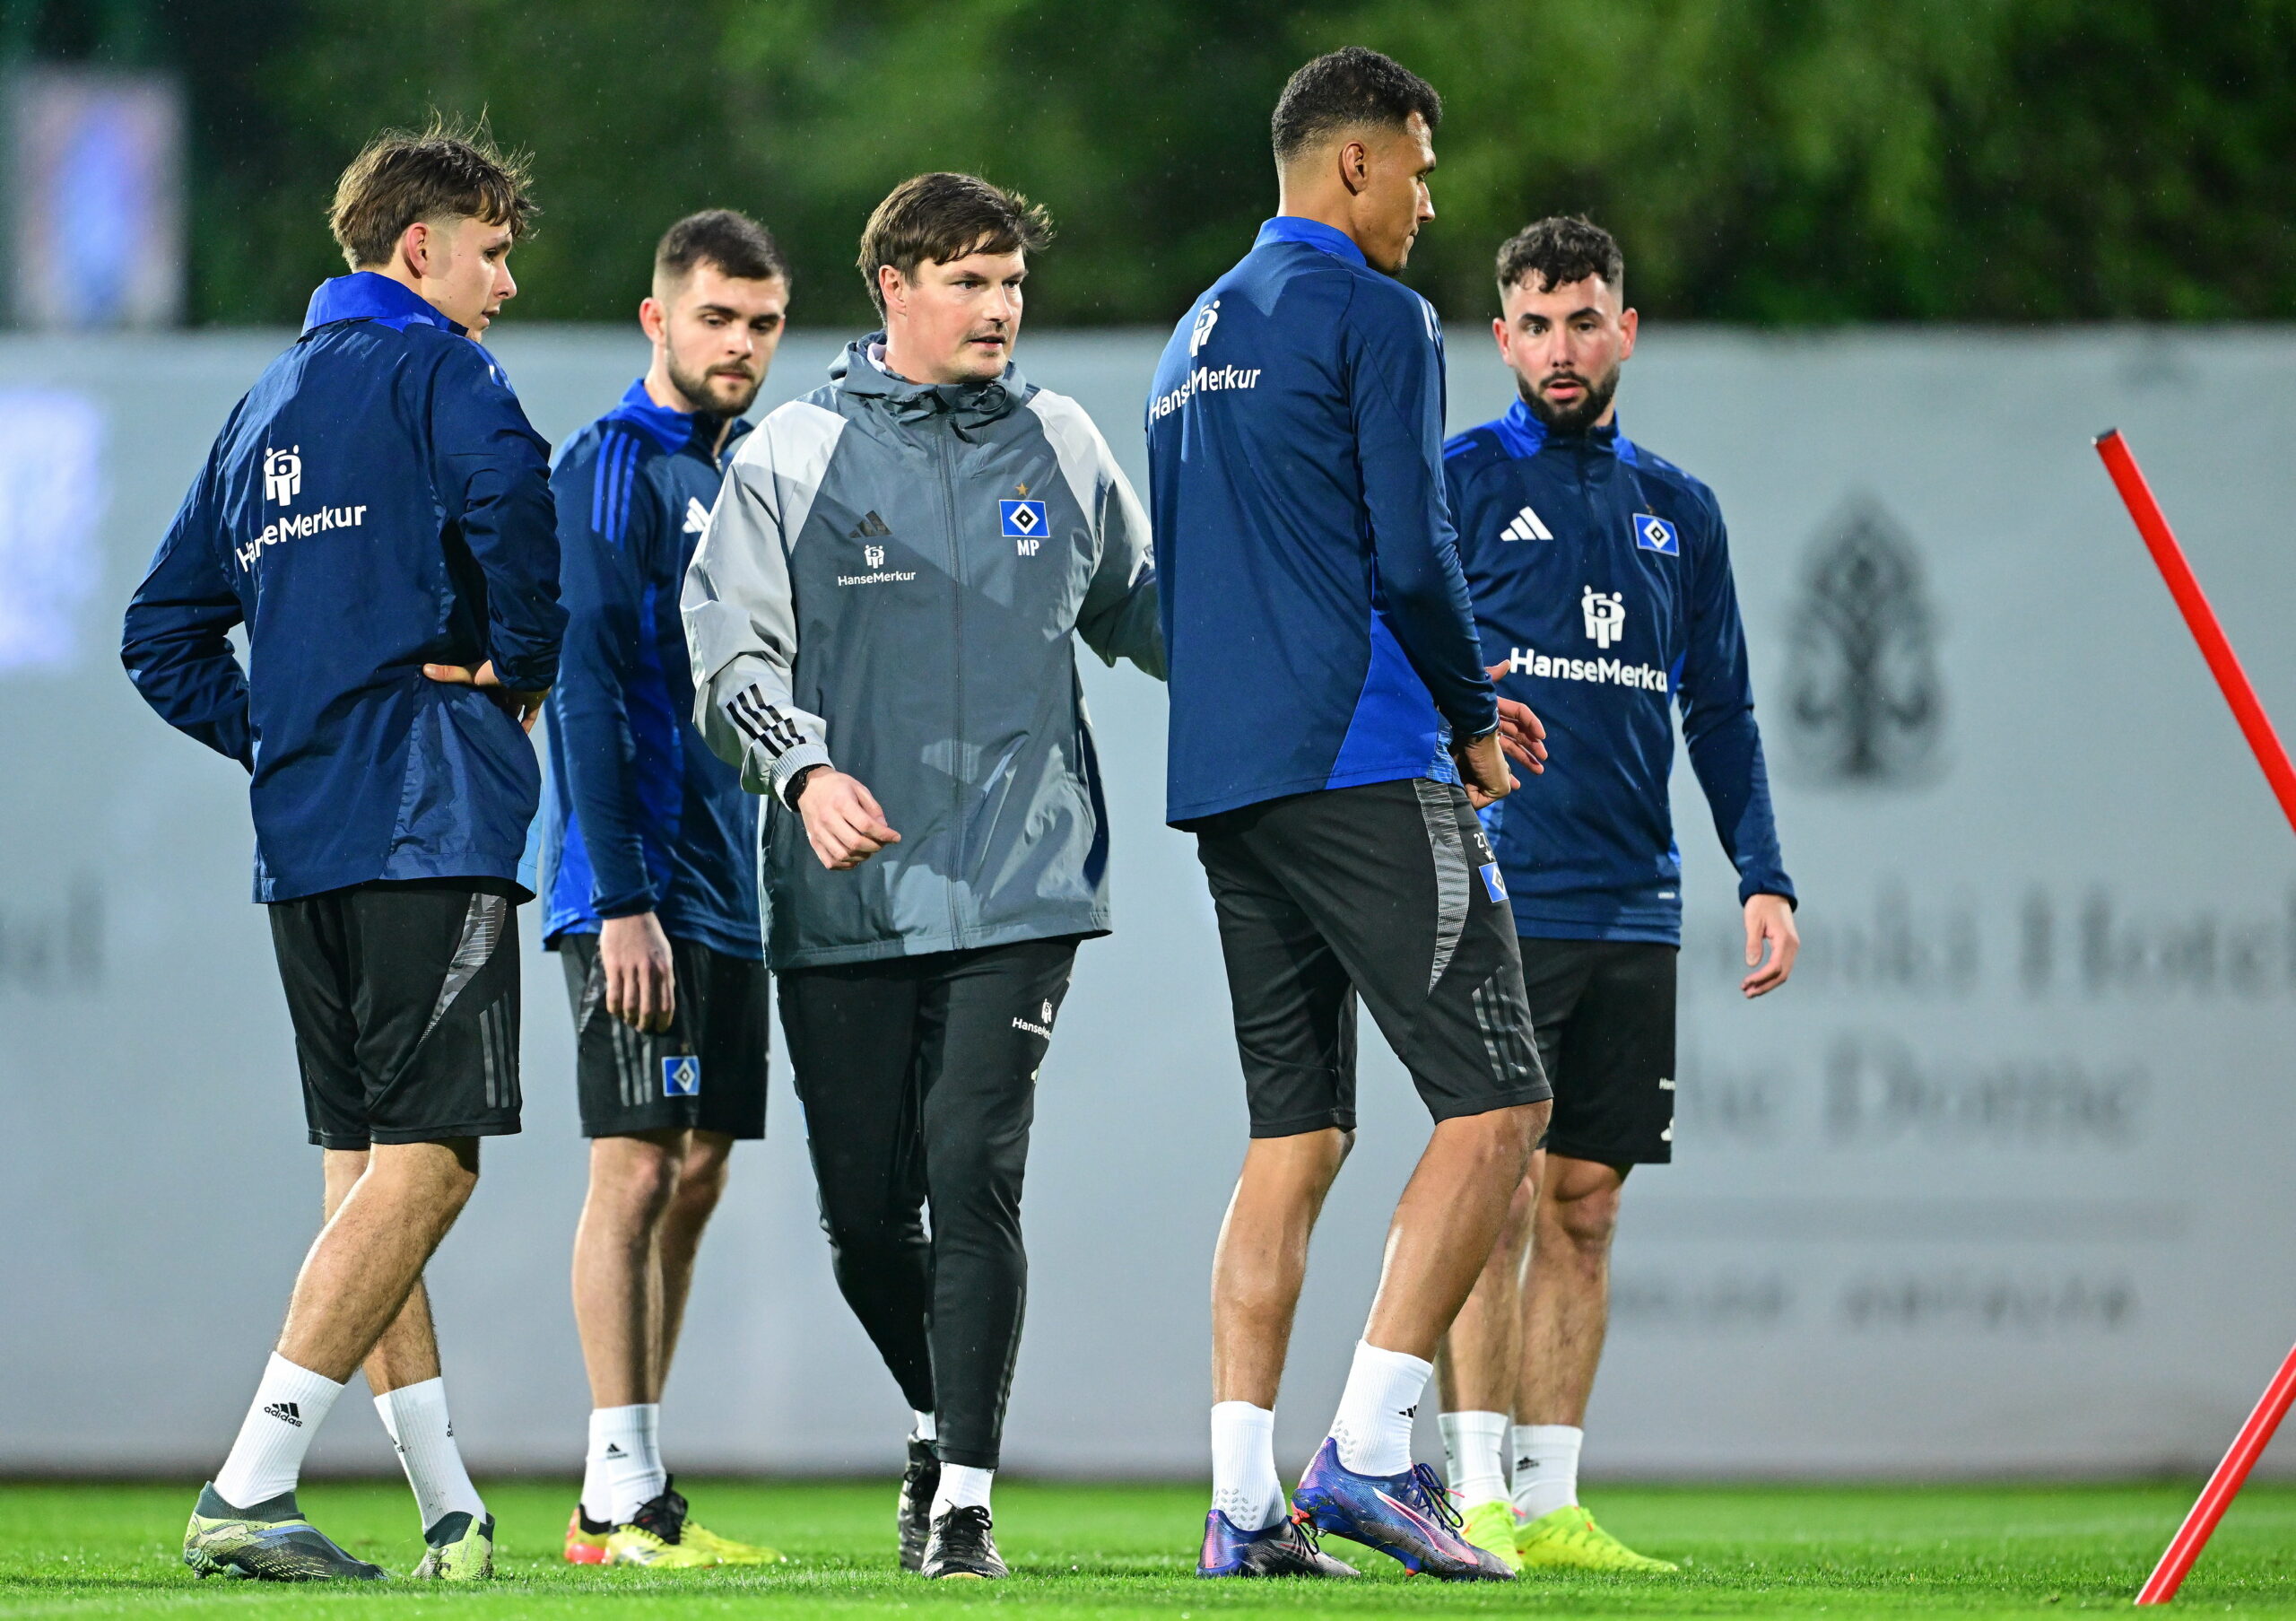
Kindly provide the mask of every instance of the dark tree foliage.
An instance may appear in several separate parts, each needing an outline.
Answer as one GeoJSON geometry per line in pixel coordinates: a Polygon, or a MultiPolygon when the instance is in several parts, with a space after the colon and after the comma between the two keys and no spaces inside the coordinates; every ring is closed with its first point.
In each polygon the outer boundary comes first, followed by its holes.
{"type": "Polygon", "coordinates": [[[1311,53],[1353,41],[1389,50],[1445,94],[1437,207],[1408,278],[1458,318],[1486,312],[1497,243],[1539,214],[1586,211],[1620,236],[1636,303],[1665,316],[1779,325],[1904,319],[2287,318],[2295,313],[2296,0],[1370,0],[1352,7],[1232,0],[156,0],[160,55],[185,72],[194,98],[194,308],[205,322],[290,321],[334,261],[322,219],[333,176],[375,126],[484,111],[499,138],[536,153],[542,229],[517,255],[523,317],[624,319],[643,291],[651,242],[670,219],[701,205],[735,205],[767,221],[794,258],[801,323],[857,325],[869,312],[852,256],[867,210],[897,180],[926,168],[974,169],[1047,205],[1060,231],[1031,286],[1034,320],[1164,324],[1239,254],[1274,203],[1266,117],[1287,72],[1311,53]]]}

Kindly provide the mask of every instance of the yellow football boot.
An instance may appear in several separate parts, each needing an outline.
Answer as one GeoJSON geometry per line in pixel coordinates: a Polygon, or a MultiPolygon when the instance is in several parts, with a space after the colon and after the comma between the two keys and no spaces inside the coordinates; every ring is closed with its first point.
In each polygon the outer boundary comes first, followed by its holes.
{"type": "Polygon", "coordinates": [[[1516,1528],[1516,1547],[1524,1568],[1572,1569],[1620,1572],[1665,1573],[1679,1569],[1675,1564],[1636,1554],[1600,1528],[1584,1507],[1571,1503],[1516,1528]]]}
{"type": "Polygon", "coordinates": [[[1524,1564],[1517,1547],[1517,1528],[1511,1505],[1503,1500],[1483,1503],[1465,1511],[1459,1534],[1466,1540],[1497,1556],[1511,1572],[1520,1573],[1524,1564]]]}

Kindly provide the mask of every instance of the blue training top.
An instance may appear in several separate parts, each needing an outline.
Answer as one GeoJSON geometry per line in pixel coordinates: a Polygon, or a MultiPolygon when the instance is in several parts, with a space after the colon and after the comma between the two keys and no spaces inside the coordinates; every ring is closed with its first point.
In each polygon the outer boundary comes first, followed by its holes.
{"type": "Polygon", "coordinates": [[[300,341],[271,363],[231,413],[126,611],[121,657],[140,693],[167,721],[248,767],[257,841],[255,899],[275,902],[375,880],[490,877],[515,883],[540,788],[535,750],[517,723],[480,690],[428,680],[423,664],[492,665],[506,686],[536,692],[553,682],[565,616],[558,602],[559,555],[544,441],[535,433],[496,362],[433,306],[390,277],[365,271],[325,282],[313,295],[300,341]],[[244,622],[250,660],[241,667],[227,633],[244,622]]]}
{"type": "Polygon", "coordinates": [[[1440,455],[1445,379],[1439,323],[1425,300],[1370,266],[1349,237],[1318,222],[1285,215],[1265,224],[1251,251],[1203,295],[1163,352],[1147,412],[1152,521],[1170,680],[1167,815],[1176,825],[1286,794],[1422,777],[1453,780],[1446,727],[1479,736],[1497,725],[1493,689],[1483,668],[1446,503],[1440,455]]]}
{"type": "Polygon", "coordinates": [[[691,720],[693,684],[678,606],[683,580],[746,423],[670,409],[653,403],[641,379],[607,413],[565,444],[552,474],[563,561],[562,588],[570,618],[561,678],[550,702],[552,750],[541,867],[544,937],[597,931],[602,919],[656,911],[665,934],[753,961],[763,958],[756,878],[759,797],[743,790],[738,771],[713,754],[691,720]]]}
{"type": "Polygon", "coordinates": [[[1519,400],[1505,415],[1447,443],[1445,470],[1486,662],[1507,667],[1500,691],[1531,706],[1547,728],[1547,769],[1484,811],[1521,935],[1543,937],[1679,943],[1681,869],[1667,790],[1674,745],[1669,699],[1680,705],[1684,738],[1724,848],[1740,875],[1740,896],[1795,893],[1781,863],[1723,520],[1713,494],[1702,483],[1605,426],[1578,436],[1551,434],[1519,400]]]}

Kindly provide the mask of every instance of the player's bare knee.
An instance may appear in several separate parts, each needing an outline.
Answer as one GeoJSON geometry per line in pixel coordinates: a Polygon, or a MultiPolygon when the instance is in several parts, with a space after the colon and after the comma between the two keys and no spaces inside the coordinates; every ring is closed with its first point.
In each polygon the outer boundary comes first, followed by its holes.
{"type": "Polygon", "coordinates": [[[592,1150],[590,1199],[640,1222],[657,1222],[669,1207],[680,1184],[682,1148],[678,1142],[662,1139],[676,1134],[640,1134],[595,1138],[592,1150]]]}

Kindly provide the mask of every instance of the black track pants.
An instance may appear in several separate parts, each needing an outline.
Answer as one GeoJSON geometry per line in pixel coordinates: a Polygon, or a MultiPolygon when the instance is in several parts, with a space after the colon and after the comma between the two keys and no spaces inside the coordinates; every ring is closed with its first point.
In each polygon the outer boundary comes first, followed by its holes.
{"type": "Polygon", "coordinates": [[[839,1285],[913,1408],[936,1414],[939,1458],[961,1466],[995,1468],[1024,1307],[1027,1268],[1019,1216],[1038,1070],[1071,974],[1076,939],[1067,937],[781,973],[778,1001],[839,1285]]]}

